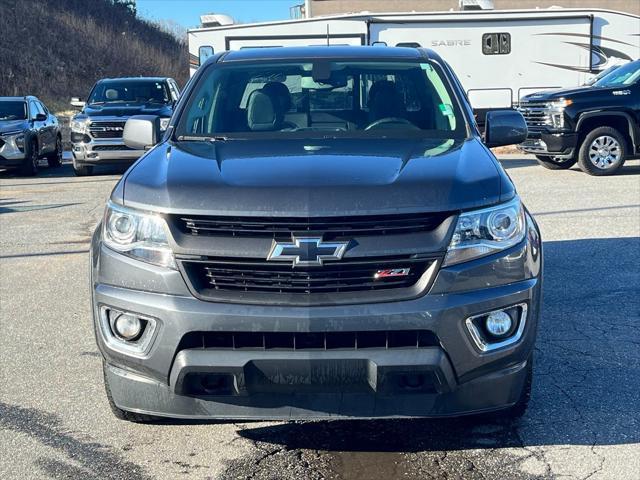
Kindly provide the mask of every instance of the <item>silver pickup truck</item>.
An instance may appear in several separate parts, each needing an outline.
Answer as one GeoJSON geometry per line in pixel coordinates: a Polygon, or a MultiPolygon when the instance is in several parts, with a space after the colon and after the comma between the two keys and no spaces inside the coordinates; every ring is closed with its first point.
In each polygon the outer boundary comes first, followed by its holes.
{"type": "Polygon", "coordinates": [[[70,121],[74,173],[80,176],[91,175],[95,165],[112,164],[130,164],[140,157],[144,151],[133,150],[125,146],[122,137],[126,120],[132,115],[154,115],[159,117],[160,131],[167,127],[180,91],[174,79],[162,77],[136,77],[130,78],[104,79],[97,82],[92,89],[86,102],[74,97],[70,105],[82,109],[70,121]]]}

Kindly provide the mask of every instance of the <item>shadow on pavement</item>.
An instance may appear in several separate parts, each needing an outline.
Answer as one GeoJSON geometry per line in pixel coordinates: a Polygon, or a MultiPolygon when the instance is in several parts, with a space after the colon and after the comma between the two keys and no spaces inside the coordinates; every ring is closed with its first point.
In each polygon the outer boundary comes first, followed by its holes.
{"type": "MultiPolygon", "coordinates": [[[[102,182],[113,181],[113,178],[99,178],[104,175],[121,175],[127,170],[128,166],[123,166],[111,165],[95,167],[93,176],[77,177],[74,172],[70,162],[64,162],[62,166],[57,168],[50,168],[46,166],[46,162],[41,162],[39,171],[37,175],[32,177],[26,177],[22,175],[18,169],[0,169],[0,179],[26,179],[30,182],[20,182],[12,186],[41,185],[53,183],[64,183],[59,181],[51,182],[47,182],[46,179],[55,179],[67,177],[75,178],[76,181],[87,182],[102,182]]],[[[4,187],[13,185],[3,184],[4,187]]]]}
{"type": "Polygon", "coordinates": [[[361,452],[415,452],[569,444],[591,446],[595,444],[610,445],[640,443],[640,428],[637,407],[640,402],[640,357],[637,350],[640,343],[640,299],[638,266],[640,262],[640,238],[612,238],[545,242],[545,295],[537,345],[533,396],[528,412],[520,422],[513,424],[497,419],[468,418],[435,420],[415,419],[360,421],[328,421],[288,423],[243,428],[238,434],[253,441],[284,445],[286,449],[302,449],[361,452]]]}
{"type": "MultiPolygon", "coordinates": [[[[145,472],[144,468],[128,460],[118,451],[107,445],[95,442],[67,428],[58,416],[33,408],[27,408],[0,402],[0,428],[29,436],[62,455],[59,460],[38,456],[33,461],[48,478],[62,478],[92,480],[98,480],[108,478],[126,478],[148,480],[152,478],[145,472]]],[[[32,472],[35,478],[37,472],[32,472]]]]}
{"type": "MultiPolygon", "coordinates": [[[[536,166],[542,170],[547,170],[540,166],[535,158],[531,157],[511,158],[497,157],[504,169],[509,170],[519,168],[536,166]]],[[[614,176],[636,175],[640,173],[640,164],[633,160],[627,160],[624,166],[614,176]]],[[[576,165],[565,171],[587,175],[576,165]]],[[[549,171],[550,173],[554,173],[554,171],[549,171]]]]}
{"type": "Polygon", "coordinates": [[[502,166],[507,170],[515,168],[529,167],[534,166],[539,166],[535,158],[530,158],[526,157],[520,158],[503,158],[497,157],[502,166]]]}

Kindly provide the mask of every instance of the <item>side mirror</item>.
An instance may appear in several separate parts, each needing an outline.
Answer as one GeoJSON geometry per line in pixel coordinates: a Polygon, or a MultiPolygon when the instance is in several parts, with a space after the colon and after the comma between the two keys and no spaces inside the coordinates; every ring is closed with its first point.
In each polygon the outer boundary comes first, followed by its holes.
{"type": "Polygon", "coordinates": [[[125,124],[123,135],[123,140],[126,146],[135,150],[141,150],[150,148],[159,142],[160,136],[160,117],[151,115],[141,115],[129,117],[125,124]]]}
{"type": "Polygon", "coordinates": [[[40,122],[42,121],[46,121],[48,117],[47,116],[46,114],[42,113],[37,113],[33,120],[36,121],[40,122]]]}
{"type": "Polygon", "coordinates": [[[490,111],[486,113],[484,143],[490,148],[516,144],[520,144],[526,140],[528,133],[527,125],[522,114],[514,110],[498,110],[490,111]]]}
{"type": "Polygon", "coordinates": [[[86,102],[80,100],[80,98],[76,97],[72,97],[70,103],[71,106],[82,109],[85,106],[86,102]]]}

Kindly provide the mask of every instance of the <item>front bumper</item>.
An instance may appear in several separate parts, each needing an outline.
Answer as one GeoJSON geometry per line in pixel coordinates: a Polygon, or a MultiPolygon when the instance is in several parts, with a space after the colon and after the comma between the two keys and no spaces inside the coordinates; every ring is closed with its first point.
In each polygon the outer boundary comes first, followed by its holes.
{"type": "Polygon", "coordinates": [[[515,403],[522,389],[536,333],[540,302],[542,259],[537,228],[532,224],[526,240],[516,247],[496,255],[440,270],[428,295],[406,301],[352,305],[303,307],[242,305],[201,301],[191,296],[179,272],[155,267],[117,254],[103,247],[96,235],[92,251],[93,300],[97,343],[106,361],[105,374],[115,403],[121,409],[162,416],[190,418],[247,418],[274,419],[344,417],[451,416],[505,408],[515,403]],[[347,332],[364,330],[371,331],[429,330],[437,337],[439,343],[423,348],[382,348],[297,350],[180,348],[182,337],[191,332],[347,332]],[[143,356],[131,356],[111,348],[99,323],[100,305],[135,312],[157,319],[158,325],[151,349],[143,356]],[[484,353],[478,349],[465,325],[465,319],[478,314],[521,303],[528,304],[526,324],[519,341],[502,349],[484,353]],[[230,391],[219,395],[198,395],[185,391],[185,378],[193,372],[222,374],[232,379],[230,391]],[[406,374],[422,375],[429,380],[420,388],[406,388],[397,382],[406,374]]]}
{"type": "Polygon", "coordinates": [[[557,157],[558,158],[570,158],[574,156],[577,144],[577,133],[555,132],[530,132],[526,141],[518,146],[521,151],[536,155],[557,157]]]}
{"type": "Polygon", "coordinates": [[[72,151],[75,165],[87,165],[133,163],[146,152],[143,150],[133,150],[124,145],[122,138],[116,138],[114,139],[93,139],[89,142],[78,142],[72,144],[72,151]]]}
{"type": "Polygon", "coordinates": [[[268,393],[258,393],[242,397],[215,397],[201,398],[176,394],[170,387],[165,384],[108,364],[105,368],[105,379],[109,384],[113,399],[118,407],[130,411],[157,416],[194,419],[250,419],[273,420],[361,418],[438,417],[458,416],[504,409],[516,403],[526,380],[527,360],[456,386],[455,390],[437,393],[413,393],[389,395],[354,392],[312,393],[299,392],[278,394],[268,393]]]}
{"type": "Polygon", "coordinates": [[[0,136],[0,165],[5,166],[16,166],[21,164],[25,158],[25,151],[18,148],[15,142],[14,136],[0,136]]]}

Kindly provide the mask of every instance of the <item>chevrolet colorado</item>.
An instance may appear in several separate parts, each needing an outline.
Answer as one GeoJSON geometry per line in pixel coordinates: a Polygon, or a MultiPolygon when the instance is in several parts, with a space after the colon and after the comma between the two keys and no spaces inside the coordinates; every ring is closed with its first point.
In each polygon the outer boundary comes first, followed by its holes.
{"type": "Polygon", "coordinates": [[[523,142],[527,129],[521,114],[513,110],[489,112],[483,145],[461,85],[445,61],[429,49],[330,46],[250,49],[219,53],[207,61],[192,78],[162,136],[158,116],[130,117],[124,129],[124,143],[135,149],[152,148],[126,172],[113,191],[91,246],[91,280],[95,334],[102,357],[107,396],[115,416],[140,423],[161,417],[279,419],[352,417],[451,416],[501,410],[506,418],[524,414],[531,390],[533,351],[541,299],[542,251],[539,229],[489,147],[523,142]]]}

